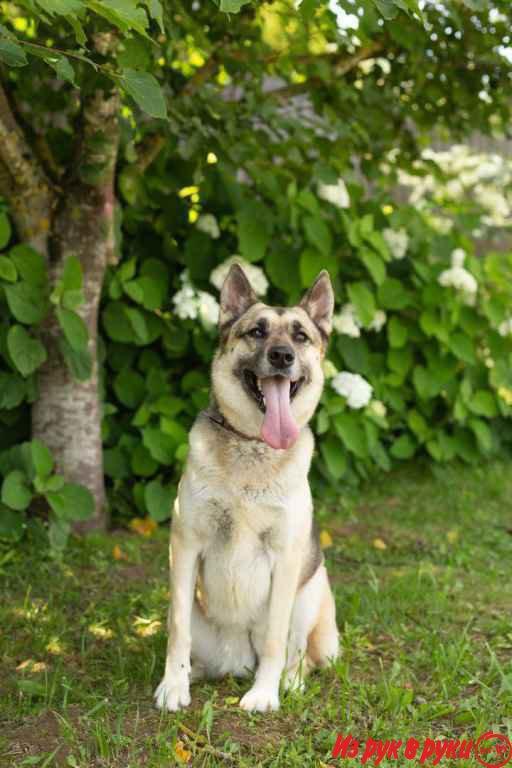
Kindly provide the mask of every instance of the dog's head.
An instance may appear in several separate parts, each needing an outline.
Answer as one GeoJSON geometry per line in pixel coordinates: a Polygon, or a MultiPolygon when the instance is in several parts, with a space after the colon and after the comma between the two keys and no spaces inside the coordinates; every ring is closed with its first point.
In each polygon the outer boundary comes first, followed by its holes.
{"type": "Polygon", "coordinates": [[[222,288],[220,304],[220,327],[221,341],[212,366],[213,394],[222,414],[235,429],[249,436],[260,437],[273,448],[286,449],[294,443],[301,429],[313,415],[322,391],[323,377],[321,362],[325,352],[331,328],[334,299],[330,278],[326,271],[322,271],[298,305],[290,308],[269,307],[258,300],[240,266],[235,264],[231,268],[222,288]]]}

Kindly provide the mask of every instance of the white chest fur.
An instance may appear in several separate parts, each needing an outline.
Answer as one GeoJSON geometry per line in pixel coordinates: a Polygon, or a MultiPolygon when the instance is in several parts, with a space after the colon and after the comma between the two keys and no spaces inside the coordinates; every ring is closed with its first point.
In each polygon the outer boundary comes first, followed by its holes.
{"type": "Polygon", "coordinates": [[[208,431],[194,430],[191,436],[191,451],[180,489],[178,515],[189,532],[193,532],[200,549],[198,585],[201,593],[201,601],[209,617],[220,625],[248,626],[260,619],[268,604],[273,570],[276,558],[289,543],[295,541],[298,548],[297,556],[301,557],[301,534],[308,531],[311,512],[311,502],[307,480],[310,456],[308,434],[295,457],[253,442],[242,446],[228,441],[222,444],[211,440],[208,431]]]}

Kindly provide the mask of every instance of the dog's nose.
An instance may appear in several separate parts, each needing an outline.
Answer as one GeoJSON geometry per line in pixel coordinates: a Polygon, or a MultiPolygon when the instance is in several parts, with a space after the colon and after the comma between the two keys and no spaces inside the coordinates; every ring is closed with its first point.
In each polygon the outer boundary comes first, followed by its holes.
{"type": "Polygon", "coordinates": [[[268,356],[269,362],[276,368],[283,369],[292,365],[295,359],[295,354],[293,350],[290,346],[282,345],[271,347],[268,352],[268,356]]]}

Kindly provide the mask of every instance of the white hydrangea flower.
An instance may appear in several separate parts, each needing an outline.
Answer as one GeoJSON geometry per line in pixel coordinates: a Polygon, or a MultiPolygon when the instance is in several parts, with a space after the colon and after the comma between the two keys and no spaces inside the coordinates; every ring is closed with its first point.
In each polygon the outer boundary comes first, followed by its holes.
{"type": "Polygon", "coordinates": [[[172,300],[176,315],[181,319],[190,319],[195,320],[199,318],[205,327],[210,327],[218,322],[219,312],[219,305],[216,299],[210,293],[203,291],[197,291],[191,283],[187,269],[179,276],[182,283],[182,288],[174,295],[172,300]]]}
{"type": "Polygon", "coordinates": [[[384,239],[390,250],[392,257],[397,260],[401,260],[405,257],[409,243],[409,237],[405,229],[395,230],[391,228],[386,228],[382,233],[384,239]]]}
{"type": "Polygon", "coordinates": [[[478,290],[478,284],[474,276],[467,270],[463,266],[466,255],[463,249],[459,248],[452,251],[451,260],[452,265],[450,269],[445,270],[439,275],[438,280],[439,284],[444,287],[452,287],[461,293],[464,300],[467,304],[473,306],[476,301],[476,294],[478,290]]]}
{"type": "Polygon", "coordinates": [[[238,263],[243,270],[256,295],[261,296],[265,295],[268,289],[269,283],[264,272],[261,268],[247,262],[238,255],[233,255],[218,266],[210,273],[210,282],[220,291],[232,264],[238,263]]]}
{"type": "Polygon", "coordinates": [[[203,214],[198,217],[196,223],[196,227],[201,231],[209,235],[213,239],[218,239],[220,236],[220,231],[217,220],[213,214],[203,214]]]}
{"type": "MultiPolygon", "coordinates": [[[[338,314],[334,315],[332,323],[334,330],[340,334],[347,335],[356,338],[360,337],[363,325],[358,316],[356,309],[352,303],[348,303],[343,306],[338,314]]],[[[385,324],[387,317],[385,312],[381,310],[377,310],[372,321],[369,326],[368,330],[379,332],[385,324]]]]}
{"type": "Polygon", "coordinates": [[[359,321],[357,317],[355,307],[350,303],[343,306],[338,314],[334,315],[332,321],[333,328],[339,333],[341,334],[350,336],[354,338],[360,337],[361,333],[359,321]]]}
{"type": "Polygon", "coordinates": [[[512,335],[512,317],[510,317],[502,322],[499,326],[498,330],[499,334],[503,337],[510,336],[512,335]]]}
{"type": "Polygon", "coordinates": [[[343,179],[339,178],[336,184],[327,184],[319,183],[318,188],[318,196],[322,199],[342,209],[350,208],[350,198],[347,188],[343,179]]]}
{"type": "Polygon", "coordinates": [[[373,399],[370,404],[369,408],[375,415],[381,418],[385,417],[387,413],[387,409],[385,405],[382,401],[373,399]]]}
{"type": "Polygon", "coordinates": [[[196,292],[191,285],[184,285],[174,296],[172,300],[175,308],[176,313],[180,319],[196,319],[197,317],[199,306],[196,292]]]}
{"type": "Polygon", "coordinates": [[[383,328],[386,322],[387,317],[386,313],[382,310],[377,310],[371,323],[368,329],[373,331],[378,332],[383,328]]]}
{"type": "Polygon", "coordinates": [[[346,398],[348,406],[353,409],[360,409],[368,405],[372,397],[373,389],[369,383],[364,378],[358,374],[353,374],[349,372],[341,372],[334,377],[331,381],[331,385],[336,392],[346,398]]]}
{"type": "Polygon", "coordinates": [[[209,327],[216,325],[218,322],[220,309],[219,304],[214,296],[207,292],[203,291],[198,291],[198,310],[199,316],[204,326],[209,327]]]}

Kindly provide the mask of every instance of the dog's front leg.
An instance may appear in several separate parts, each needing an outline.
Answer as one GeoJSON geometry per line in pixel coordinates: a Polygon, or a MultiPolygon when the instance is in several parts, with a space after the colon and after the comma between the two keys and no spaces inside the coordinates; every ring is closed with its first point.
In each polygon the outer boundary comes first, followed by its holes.
{"type": "Polygon", "coordinates": [[[175,711],[182,707],[187,706],[190,702],[189,682],[190,676],[191,632],[191,617],[197,573],[198,550],[176,531],[171,533],[171,601],[169,610],[168,629],[169,633],[164,677],[155,692],[155,699],[158,707],[170,711],[175,711]]]}
{"type": "Polygon", "coordinates": [[[279,688],[280,678],[285,665],[287,641],[293,604],[296,595],[300,568],[300,562],[295,553],[288,549],[277,561],[272,578],[272,584],[266,633],[254,684],[252,688],[245,694],[240,703],[241,708],[251,711],[258,711],[277,710],[279,706],[279,688]]]}

